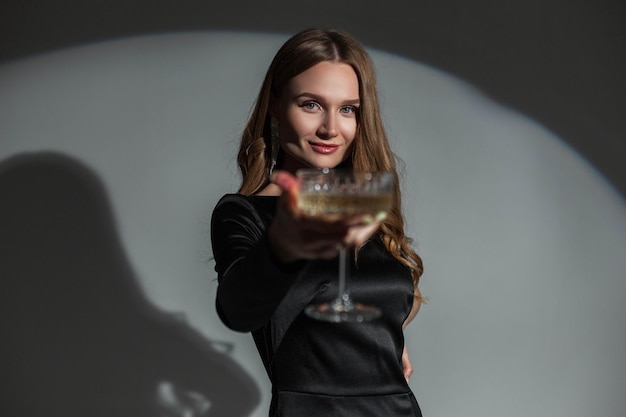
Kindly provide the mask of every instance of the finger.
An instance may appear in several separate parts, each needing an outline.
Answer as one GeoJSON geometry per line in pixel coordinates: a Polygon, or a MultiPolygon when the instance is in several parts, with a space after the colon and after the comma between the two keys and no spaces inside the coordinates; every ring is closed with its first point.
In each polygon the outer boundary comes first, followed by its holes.
{"type": "Polygon", "coordinates": [[[270,181],[279,186],[283,192],[285,200],[284,200],[289,207],[294,208],[297,206],[297,198],[299,183],[298,179],[290,173],[286,171],[282,170],[275,170],[271,177],[270,181]]]}
{"type": "Polygon", "coordinates": [[[413,367],[411,363],[406,345],[405,345],[403,350],[402,357],[403,373],[406,380],[408,382],[413,372],[413,367]]]}
{"type": "Polygon", "coordinates": [[[406,379],[408,380],[411,376],[413,372],[413,367],[409,356],[408,351],[405,344],[403,351],[402,359],[403,365],[403,372],[406,379]]]}
{"type": "Polygon", "coordinates": [[[295,176],[288,172],[283,170],[277,170],[273,172],[270,181],[274,183],[280,187],[284,191],[288,191],[298,187],[298,180],[295,176]]]}
{"type": "Polygon", "coordinates": [[[380,226],[380,222],[376,222],[366,225],[352,226],[354,227],[349,228],[343,240],[343,244],[347,246],[359,246],[368,240],[376,231],[380,226]]]}
{"type": "Polygon", "coordinates": [[[328,248],[337,248],[342,246],[343,238],[344,234],[331,234],[321,233],[318,231],[308,231],[299,235],[294,244],[296,244],[305,251],[310,252],[317,252],[322,251],[328,248]]]}
{"type": "Polygon", "coordinates": [[[336,245],[330,245],[320,249],[320,250],[315,253],[312,259],[327,259],[325,260],[336,258],[339,254],[340,248],[336,245]]]}
{"type": "Polygon", "coordinates": [[[318,243],[314,245],[304,245],[292,248],[292,249],[299,259],[332,259],[338,256],[340,248],[337,244],[320,244],[318,243]]]}
{"type": "Polygon", "coordinates": [[[408,383],[413,372],[413,368],[409,367],[404,367],[403,370],[404,378],[408,383]]]}
{"type": "Polygon", "coordinates": [[[343,220],[346,225],[353,226],[366,226],[375,223],[379,224],[386,219],[387,213],[383,211],[374,215],[372,214],[364,214],[349,216],[344,218],[343,220]]]}

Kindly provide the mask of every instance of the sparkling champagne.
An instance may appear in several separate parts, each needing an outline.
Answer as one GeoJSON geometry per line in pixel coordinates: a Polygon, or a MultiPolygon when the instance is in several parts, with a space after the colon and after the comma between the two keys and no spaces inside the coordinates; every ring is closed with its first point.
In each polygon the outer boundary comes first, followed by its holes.
{"type": "Polygon", "coordinates": [[[386,212],[392,204],[392,193],[366,194],[359,193],[355,194],[348,194],[305,192],[299,193],[298,204],[300,209],[309,215],[316,216],[320,215],[334,217],[335,215],[340,216],[364,214],[368,214],[375,215],[386,212]]]}

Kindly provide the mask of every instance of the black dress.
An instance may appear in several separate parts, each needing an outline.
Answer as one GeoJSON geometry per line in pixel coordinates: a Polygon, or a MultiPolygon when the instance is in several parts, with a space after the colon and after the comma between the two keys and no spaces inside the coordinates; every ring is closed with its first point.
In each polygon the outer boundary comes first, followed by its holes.
{"type": "Polygon", "coordinates": [[[271,417],[337,417],[344,416],[373,417],[411,417],[422,416],[419,407],[403,375],[401,357],[404,344],[402,325],[411,310],[413,299],[413,285],[409,269],[395,260],[386,250],[378,237],[370,239],[359,252],[357,265],[351,262],[349,288],[357,301],[382,307],[383,315],[374,321],[362,323],[331,323],[314,320],[304,314],[303,309],[309,304],[332,300],[337,294],[337,260],[301,261],[290,264],[283,264],[274,259],[268,248],[265,231],[275,213],[277,198],[227,194],[215,206],[211,224],[211,237],[216,270],[219,281],[216,304],[217,311],[224,324],[236,331],[251,332],[272,384],[271,417]]]}

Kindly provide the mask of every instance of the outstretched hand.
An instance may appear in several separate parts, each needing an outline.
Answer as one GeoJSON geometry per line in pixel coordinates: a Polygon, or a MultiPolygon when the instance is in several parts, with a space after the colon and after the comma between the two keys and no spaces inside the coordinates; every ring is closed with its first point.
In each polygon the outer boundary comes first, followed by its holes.
{"type": "Polygon", "coordinates": [[[329,259],[337,256],[340,247],[358,246],[367,240],[380,226],[380,222],[367,215],[356,215],[330,219],[322,216],[309,216],[298,209],[298,179],[286,171],[276,170],[271,178],[272,182],[280,187],[282,193],[279,199],[275,217],[268,230],[268,238],[271,250],[278,259],[286,263],[304,259],[329,259]]]}

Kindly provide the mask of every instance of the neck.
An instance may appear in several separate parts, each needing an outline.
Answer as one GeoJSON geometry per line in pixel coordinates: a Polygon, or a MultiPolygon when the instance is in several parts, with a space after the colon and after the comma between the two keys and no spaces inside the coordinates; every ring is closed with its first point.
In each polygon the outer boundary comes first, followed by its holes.
{"type": "Polygon", "coordinates": [[[260,191],[254,195],[261,196],[279,196],[283,193],[279,186],[273,183],[270,183],[260,191]]]}

